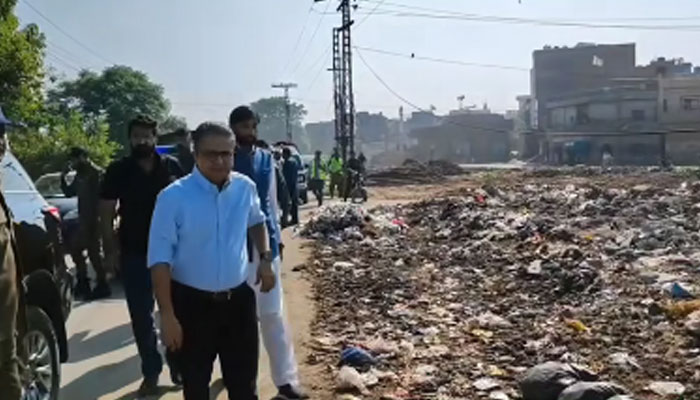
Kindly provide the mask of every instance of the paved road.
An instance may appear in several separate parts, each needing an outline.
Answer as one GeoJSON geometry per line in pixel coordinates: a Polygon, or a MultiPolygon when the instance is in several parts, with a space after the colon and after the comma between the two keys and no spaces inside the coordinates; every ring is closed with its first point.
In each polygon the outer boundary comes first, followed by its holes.
{"type": "MultiPolygon", "coordinates": [[[[62,365],[62,377],[61,400],[119,400],[134,399],[141,380],[140,363],[133,338],[125,301],[119,285],[115,285],[113,299],[89,303],[77,303],[67,323],[69,339],[70,361],[62,365]]],[[[297,360],[303,360],[307,352],[303,345],[308,339],[308,329],[313,313],[309,284],[296,273],[291,271],[292,267],[304,262],[306,257],[299,239],[292,238],[291,231],[284,231],[286,250],[283,273],[286,308],[297,351],[297,360]]],[[[277,392],[270,380],[267,356],[262,345],[259,378],[261,399],[269,399],[277,392]]],[[[165,399],[182,399],[182,394],[171,386],[166,366],[160,380],[162,395],[150,398],[165,399]]],[[[226,399],[217,364],[213,378],[212,399],[226,399]]],[[[306,374],[302,367],[302,379],[306,374]]]]}

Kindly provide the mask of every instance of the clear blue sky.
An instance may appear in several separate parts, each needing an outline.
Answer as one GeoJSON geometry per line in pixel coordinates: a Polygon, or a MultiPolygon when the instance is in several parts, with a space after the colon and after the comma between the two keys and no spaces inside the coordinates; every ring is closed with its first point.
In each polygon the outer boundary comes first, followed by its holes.
{"type": "MultiPolygon", "coordinates": [[[[332,27],[339,24],[339,15],[320,15],[328,5],[324,2],[313,4],[312,0],[101,0],[28,0],[31,4],[79,41],[109,61],[128,65],[146,72],[152,80],[163,85],[173,105],[173,113],[185,116],[191,126],[205,120],[224,120],[232,106],[281,93],[269,87],[272,82],[293,81],[300,85],[292,92],[295,100],[304,103],[309,111],[307,122],[332,118],[331,93],[330,54],[324,53],[330,45],[332,27]],[[303,28],[304,33],[296,50],[292,51],[303,28]],[[312,41],[312,34],[318,25],[318,32],[312,41]]],[[[596,23],[700,25],[700,2],[696,0],[520,0],[398,0],[388,0],[355,31],[354,45],[428,57],[530,68],[532,51],[546,44],[571,46],[579,42],[617,43],[636,42],[638,65],[658,56],[681,57],[700,64],[700,31],[674,31],[554,27],[399,17],[382,15],[379,10],[398,10],[396,4],[480,14],[545,19],[564,19],[596,23]],[[663,18],[687,18],[675,21],[633,20],[637,18],[663,18]]],[[[496,111],[516,108],[515,96],[529,91],[528,72],[448,65],[366,52],[362,54],[372,67],[398,93],[422,107],[436,106],[440,112],[455,108],[457,95],[466,94],[468,104],[487,102],[496,111]]],[[[49,52],[48,63],[67,78],[75,75],[74,67],[103,68],[108,63],[69,39],[35,13],[23,0],[19,0],[16,10],[23,23],[36,22],[47,35],[49,52]]],[[[357,57],[355,63],[356,108],[396,116],[401,102],[381,86],[357,57]]],[[[380,0],[358,1],[357,22],[361,20],[380,0]]],[[[338,1],[332,0],[328,10],[334,12],[338,1]]]]}

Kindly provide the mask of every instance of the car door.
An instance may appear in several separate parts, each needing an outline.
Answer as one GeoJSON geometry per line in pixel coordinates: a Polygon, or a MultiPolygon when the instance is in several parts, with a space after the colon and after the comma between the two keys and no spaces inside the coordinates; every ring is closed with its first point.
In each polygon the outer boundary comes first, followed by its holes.
{"type": "Polygon", "coordinates": [[[42,197],[36,189],[31,179],[19,162],[10,152],[7,152],[0,163],[2,175],[0,176],[3,194],[16,222],[25,222],[32,225],[36,225],[45,229],[44,217],[42,210],[48,208],[48,204],[42,197]]]}

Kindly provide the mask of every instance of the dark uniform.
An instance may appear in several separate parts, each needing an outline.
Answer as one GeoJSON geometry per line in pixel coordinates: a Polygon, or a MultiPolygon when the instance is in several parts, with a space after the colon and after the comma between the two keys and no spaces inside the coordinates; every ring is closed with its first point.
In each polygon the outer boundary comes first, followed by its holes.
{"type": "Polygon", "coordinates": [[[145,379],[156,379],[162,371],[162,359],[157,347],[157,338],[153,315],[154,309],[154,298],[150,271],[147,267],[148,238],[151,219],[157,196],[161,190],[177,179],[183,176],[183,172],[177,161],[173,157],[157,154],[153,170],[148,173],[141,167],[135,157],[128,156],[114,162],[107,168],[102,185],[100,197],[106,200],[118,200],[119,204],[118,212],[121,219],[119,233],[119,240],[121,252],[120,264],[126,299],[138,352],[142,362],[142,372],[145,379]]]}
{"type": "Polygon", "coordinates": [[[193,155],[189,147],[179,142],[176,146],[176,157],[184,173],[187,174],[191,173],[195,165],[195,160],[193,155]]]}
{"type": "Polygon", "coordinates": [[[21,270],[17,267],[16,256],[16,249],[13,236],[10,214],[2,194],[0,192],[0,399],[7,400],[19,400],[21,395],[21,387],[18,369],[16,344],[17,318],[20,294],[21,270]]]}
{"type": "Polygon", "coordinates": [[[348,160],[346,168],[345,187],[344,200],[347,201],[347,199],[351,194],[358,178],[357,174],[362,173],[362,166],[359,160],[353,156],[353,157],[348,160]]]}
{"type": "Polygon", "coordinates": [[[289,223],[289,218],[291,215],[291,225],[297,225],[299,222],[298,213],[299,199],[297,187],[298,181],[299,166],[295,160],[289,157],[284,162],[282,167],[284,178],[287,183],[287,188],[291,202],[288,212],[283,212],[282,220],[284,227],[289,223]]]}
{"type": "Polygon", "coordinates": [[[88,284],[87,271],[83,250],[87,249],[88,255],[96,274],[98,283],[106,284],[106,273],[103,265],[100,238],[98,207],[102,170],[92,162],[87,161],[77,169],[75,177],[71,184],[67,184],[63,176],[61,180],[62,190],[67,197],[77,196],[78,200],[79,226],[78,230],[70,244],[71,256],[77,268],[78,287],[88,284]]]}

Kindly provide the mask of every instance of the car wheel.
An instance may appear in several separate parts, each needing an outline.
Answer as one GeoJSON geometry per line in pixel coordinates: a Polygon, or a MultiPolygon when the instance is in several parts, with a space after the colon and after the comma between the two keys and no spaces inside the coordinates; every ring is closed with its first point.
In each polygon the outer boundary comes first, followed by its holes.
{"type": "Polygon", "coordinates": [[[58,279],[58,283],[62,304],[62,309],[65,322],[68,318],[72,309],[74,298],[74,282],[75,280],[72,271],[64,271],[58,279]]]}
{"type": "Polygon", "coordinates": [[[42,309],[30,305],[27,309],[27,321],[28,329],[22,340],[22,382],[24,393],[22,400],[57,400],[60,386],[60,368],[58,344],[57,337],[50,319],[42,309]]]}

